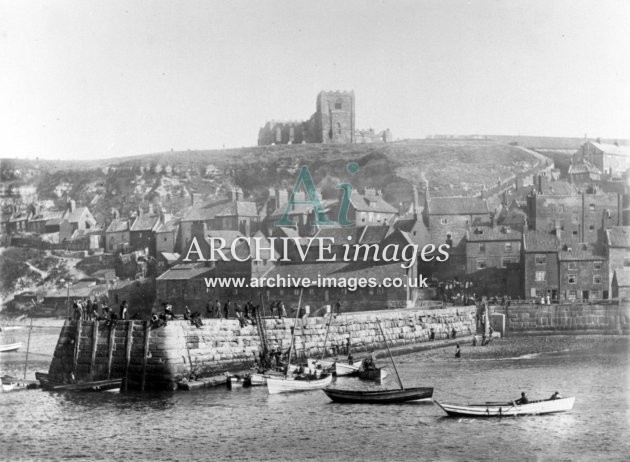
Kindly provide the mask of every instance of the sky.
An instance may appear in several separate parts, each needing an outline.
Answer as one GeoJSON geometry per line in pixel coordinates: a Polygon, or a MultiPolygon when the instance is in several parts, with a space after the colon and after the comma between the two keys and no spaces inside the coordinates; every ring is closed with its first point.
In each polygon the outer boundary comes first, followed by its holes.
{"type": "Polygon", "coordinates": [[[0,157],[60,159],[104,158],[173,150],[251,146],[257,143],[258,130],[269,119],[307,120],[315,110],[316,94],[322,90],[355,90],[357,128],[390,129],[395,139],[420,138],[434,134],[499,134],[584,137],[630,138],[630,2],[626,0],[520,0],[276,1],[184,1],[0,0],[0,157]]]}

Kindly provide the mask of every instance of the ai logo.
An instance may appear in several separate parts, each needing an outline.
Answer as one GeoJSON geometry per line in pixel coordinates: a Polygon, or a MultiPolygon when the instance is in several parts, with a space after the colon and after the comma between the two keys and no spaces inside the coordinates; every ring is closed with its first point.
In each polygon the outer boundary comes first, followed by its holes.
{"type": "MultiPolygon", "coordinates": [[[[289,219],[289,214],[294,205],[311,205],[315,213],[315,220],[311,221],[310,226],[319,226],[334,225],[334,222],[330,221],[326,215],[313,181],[307,166],[302,166],[282,218],[274,223],[275,226],[297,226],[296,222],[289,219]],[[308,200],[296,200],[295,196],[298,192],[303,183],[308,200]]],[[[343,195],[339,209],[338,218],[339,225],[347,227],[356,224],[347,218],[352,190],[352,186],[348,183],[337,184],[336,188],[343,191],[343,195]]],[[[347,167],[349,174],[356,174],[360,168],[356,162],[350,162],[347,167]]]]}

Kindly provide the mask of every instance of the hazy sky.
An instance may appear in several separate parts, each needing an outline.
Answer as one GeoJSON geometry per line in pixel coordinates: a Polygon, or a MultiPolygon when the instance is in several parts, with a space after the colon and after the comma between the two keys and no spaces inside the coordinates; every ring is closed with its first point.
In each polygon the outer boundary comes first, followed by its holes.
{"type": "Polygon", "coordinates": [[[180,149],[201,149],[255,145],[259,128],[269,119],[307,119],[314,112],[316,94],[325,88],[356,91],[356,126],[362,128],[391,129],[395,138],[421,138],[428,134],[517,134],[630,138],[630,1],[480,0],[334,1],[110,1],[52,1],[0,0],[0,157],[80,158],[117,156],[180,149]]]}

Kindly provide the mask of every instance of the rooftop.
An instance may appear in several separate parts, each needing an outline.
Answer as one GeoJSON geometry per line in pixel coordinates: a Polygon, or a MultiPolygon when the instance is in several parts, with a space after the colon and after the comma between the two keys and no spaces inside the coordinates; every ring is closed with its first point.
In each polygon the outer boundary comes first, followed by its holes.
{"type": "Polygon", "coordinates": [[[630,226],[613,226],[612,228],[606,231],[608,246],[613,247],[630,248],[630,226]]]}
{"type": "Polygon", "coordinates": [[[461,215],[484,214],[488,214],[489,212],[487,202],[479,197],[431,197],[428,202],[428,211],[429,215],[461,215]]]}

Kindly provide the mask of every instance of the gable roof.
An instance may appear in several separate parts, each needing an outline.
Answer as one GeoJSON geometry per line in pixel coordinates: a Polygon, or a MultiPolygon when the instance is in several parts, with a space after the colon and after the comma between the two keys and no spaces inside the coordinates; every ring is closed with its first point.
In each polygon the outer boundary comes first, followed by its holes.
{"type": "Polygon", "coordinates": [[[116,219],[114,219],[107,228],[105,232],[108,233],[121,232],[128,231],[129,229],[129,220],[120,218],[116,219]]]}
{"type": "Polygon", "coordinates": [[[556,252],[560,243],[559,239],[553,234],[535,230],[530,230],[524,234],[524,252],[556,252]]]}
{"type": "Polygon", "coordinates": [[[565,246],[567,250],[562,249],[558,251],[558,257],[560,261],[580,261],[605,260],[605,257],[599,255],[595,246],[581,244],[571,245],[569,244],[565,246]]]}
{"type": "Polygon", "coordinates": [[[160,217],[159,215],[148,215],[143,214],[136,217],[136,218],[130,228],[130,231],[149,231],[153,229],[158,224],[160,217]]]}
{"type": "Polygon", "coordinates": [[[156,280],[186,280],[201,277],[214,271],[212,268],[207,267],[202,263],[193,263],[185,264],[179,263],[174,266],[156,278],[156,280]]]}
{"type": "Polygon", "coordinates": [[[369,194],[363,195],[352,189],[350,200],[351,205],[358,211],[364,212],[387,213],[385,214],[396,213],[399,211],[394,207],[386,202],[380,194],[369,194]]]}
{"type": "Polygon", "coordinates": [[[256,202],[239,200],[238,201],[224,200],[219,202],[209,202],[193,206],[187,210],[181,221],[206,221],[211,220],[217,217],[232,216],[258,217],[256,202]]]}
{"type": "Polygon", "coordinates": [[[81,207],[76,207],[74,211],[66,210],[61,220],[66,220],[70,223],[77,223],[82,217],[85,214],[91,215],[91,214],[88,208],[84,206],[79,206],[81,207]]]}
{"type": "Polygon", "coordinates": [[[35,215],[31,217],[30,221],[33,222],[45,221],[46,222],[55,220],[59,221],[62,217],[64,213],[63,211],[49,210],[44,210],[35,215]]]}
{"type": "Polygon", "coordinates": [[[605,143],[601,143],[590,141],[588,142],[601,151],[607,154],[622,156],[630,156],[630,146],[619,145],[605,143]]]}
{"type": "Polygon", "coordinates": [[[431,197],[428,201],[428,210],[429,215],[461,215],[484,214],[489,214],[489,211],[486,200],[476,197],[431,197]]]}

